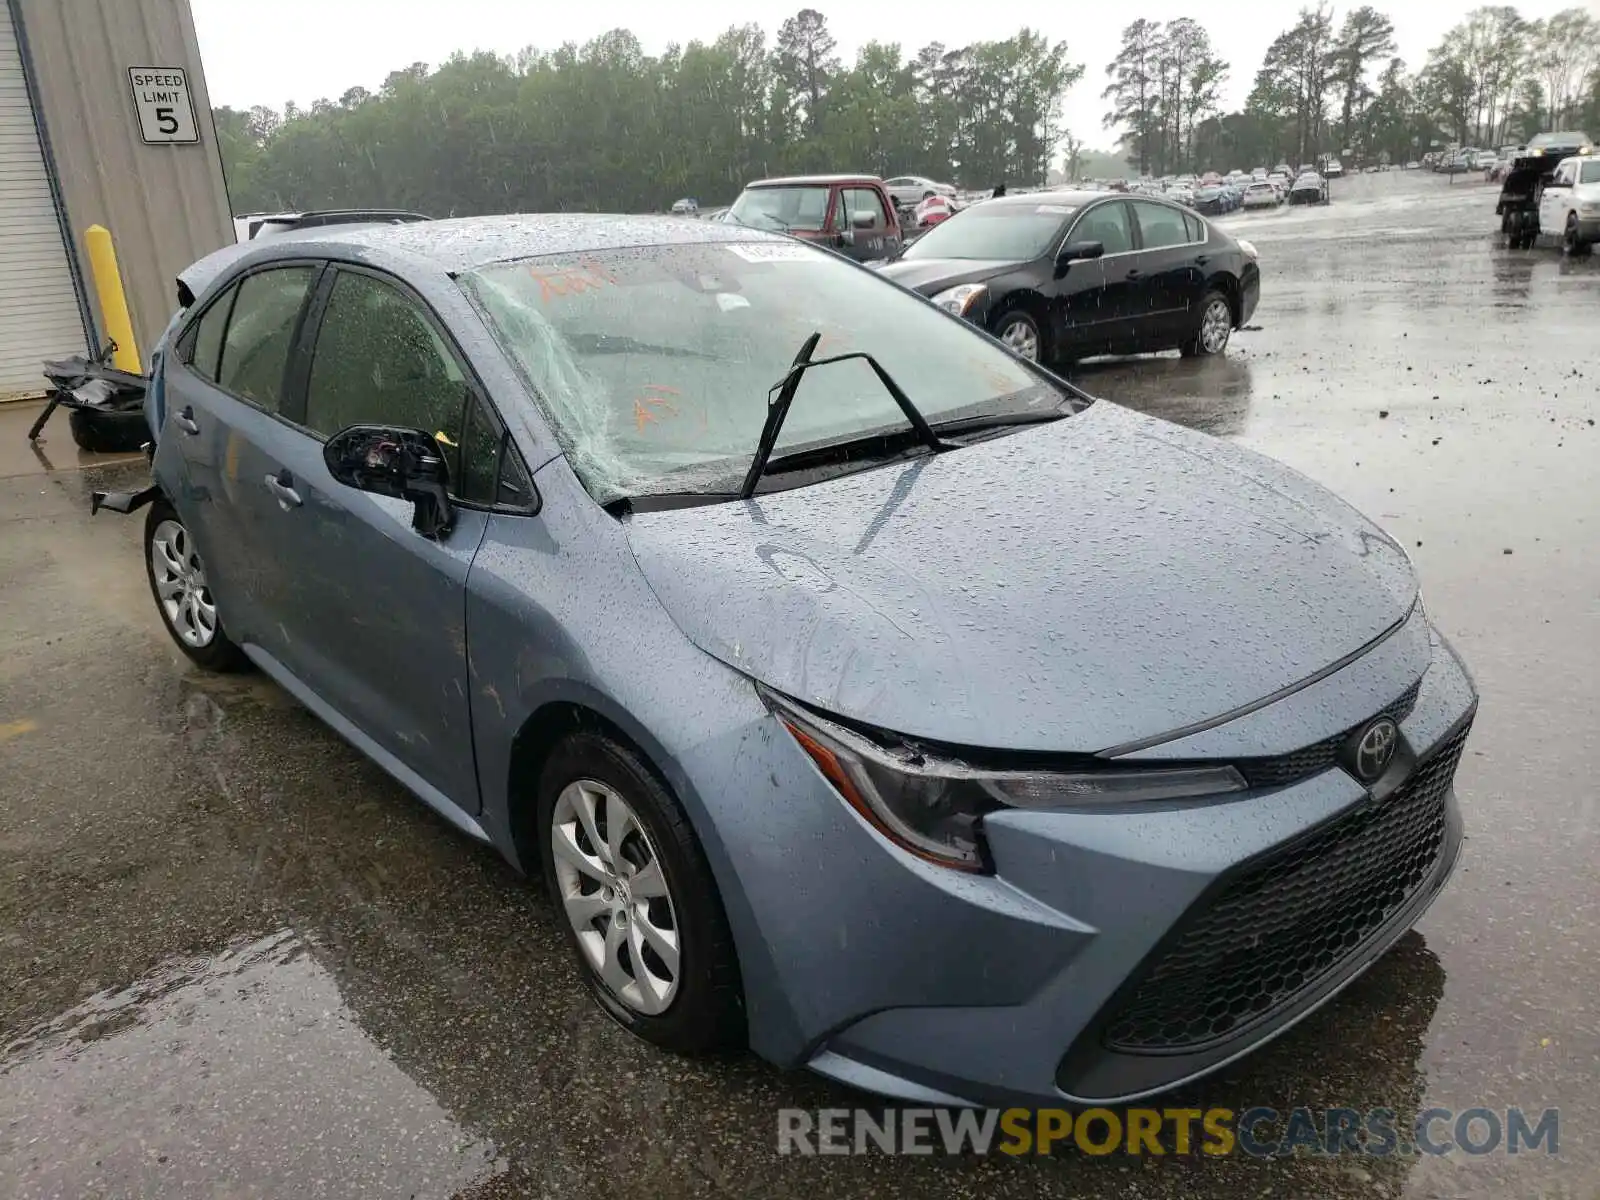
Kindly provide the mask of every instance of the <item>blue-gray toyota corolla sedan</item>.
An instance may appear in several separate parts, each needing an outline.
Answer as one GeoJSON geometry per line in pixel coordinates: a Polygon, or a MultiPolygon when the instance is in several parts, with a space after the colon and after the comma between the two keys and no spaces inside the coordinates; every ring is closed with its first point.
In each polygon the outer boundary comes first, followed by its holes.
{"type": "Polygon", "coordinates": [[[1311,1014],[1413,925],[1452,871],[1462,834],[1451,783],[1477,703],[1467,670],[1424,613],[1414,570],[1396,541],[1319,486],[1258,454],[1089,398],[947,313],[832,252],[736,226],[664,219],[568,216],[486,218],[332,230],[223,250],[188,273],[152,389],[155,486],[110,506],[148,504],[145,549],[153,596],[179,647],[204,668],[256,665],[458,827],[542,878],[603,1010],[648,1040],[684,1052],[746,1042],[766,1058],[915,1102],[988,1103],[1132,1100],[1217,1068],[1311,1014]]]}

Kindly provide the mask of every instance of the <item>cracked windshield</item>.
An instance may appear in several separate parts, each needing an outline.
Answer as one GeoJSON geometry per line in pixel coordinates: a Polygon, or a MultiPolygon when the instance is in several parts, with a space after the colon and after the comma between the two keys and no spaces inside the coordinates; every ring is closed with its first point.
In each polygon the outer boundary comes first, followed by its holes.
{"type": "Polygon", "coordinates": [[[995,12],[979,6],[519,6],[503,1],[8,0],[0,26],[0,980],[0,1194],[8,1198],[530,1200],[600,1197],[1541,1200],[1600,1196],[1592,1098],[1600,1052],[1599,808],[1600,588],[1594,460],[1600,448],[1600,10],[1568,1],[1186,5],[995,12]]]}

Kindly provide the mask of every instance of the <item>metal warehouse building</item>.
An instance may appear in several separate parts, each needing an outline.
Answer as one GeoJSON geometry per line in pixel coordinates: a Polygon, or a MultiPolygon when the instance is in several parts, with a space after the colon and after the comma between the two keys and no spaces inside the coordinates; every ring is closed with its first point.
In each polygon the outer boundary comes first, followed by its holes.
{"type": "Polygon", "coordinates": [[[0,5],[0,400],[42,392],[41,360],[92,350],[106,340],[84,249],[84,230],[99,224],[112,233],[140,353],[146,355],[172,314],[174,275],[193,260],[235,239],[189,0],[5,0],[0,5]]]}

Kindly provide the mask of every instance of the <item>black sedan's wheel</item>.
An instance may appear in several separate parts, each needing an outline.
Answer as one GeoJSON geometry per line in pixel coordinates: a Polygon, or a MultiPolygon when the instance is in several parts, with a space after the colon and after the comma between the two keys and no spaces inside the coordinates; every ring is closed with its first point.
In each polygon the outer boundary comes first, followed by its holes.
{"type": "Polygon", "coordinates": [[[547,884],[589,986],[604,1011],[625,1028],[663,1048],[695,1054],[738,1044],[746,1031],[739,971],[732,939],[710,868],[680,805],[634,750],[601,733],[581,732],[566,738],[549,757],[539,781],[536,826],[547,884]]]}
{"type": "Polygon", "coordinates": [[[200,667],[220,673],[242,670],[249,660],[225,632],[203,564],[185,525],[165,498],[150,504],[144,530],[145,560],[152,593],[167,630],[182,652],[200,667]]]}
{"type": "Polygon", "coordinates": [[[1179,350],[1184,357],[1213,356],[1224,353],[1230,338],[1233,325],[1232,309],[1226,296],[1220,290],[1212,289],[1207,292],[1200,306],[1200,314],[1195,334],[1179,350]]]}
{"type": "Polygon", "coordinates": [[[1582,240],[1576,214],[1569,214],[1563,234],[1562,245],[1563,254],[1578,257],[1589,255],[1591,249],[1590,244],[1582,240]]]}
{"type": "Polygon", "coordinates": [[[1045,361],[1041,334],[1038,325],[1030,315],[1021,311],[1013,311],[1002,314],[992,325],[994,335],[1020,357],[1032,361],[1045,361]]]}

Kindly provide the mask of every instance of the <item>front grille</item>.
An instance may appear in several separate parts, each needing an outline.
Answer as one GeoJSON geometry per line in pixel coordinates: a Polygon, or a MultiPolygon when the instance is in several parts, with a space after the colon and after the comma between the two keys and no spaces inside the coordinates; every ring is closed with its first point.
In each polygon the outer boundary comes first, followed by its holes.
{"type": "MultiPolygon", "coordinates": [[[[1261,788],[1285,786],[1335,766],[1341,746],[1360,725],[1328,739],[1289,753],[1273,757],[1240,760],[1236,764],[1251,788],[1261,788]]],[[[1398,723],[1411,713],[1420,691],[1420,678],[1402,696],[1373,715],[1368,721],[1386,716],[1398,723]]]]}
{"type": "Polygon", "coordinates": [[[1464,726],[1422,764],[1402,787],[1381,802],[1369,802],[1243,868],[1162,953],[1106,1027],[1102,1038],[1109,1049],[1138,1053],[1189,1052],[1241,1034],[1329,976],[1416,893],[1436,866],[1444,836],[1447,793],[1469,729],[1464,726]]]}

